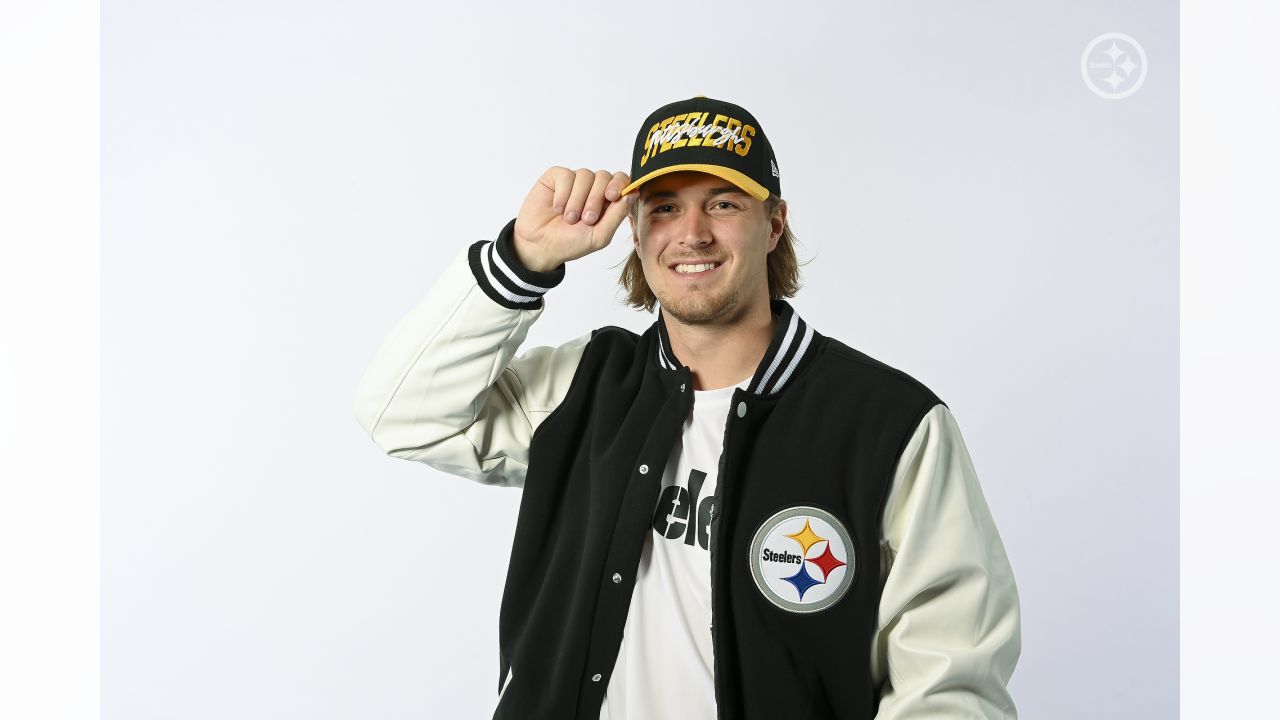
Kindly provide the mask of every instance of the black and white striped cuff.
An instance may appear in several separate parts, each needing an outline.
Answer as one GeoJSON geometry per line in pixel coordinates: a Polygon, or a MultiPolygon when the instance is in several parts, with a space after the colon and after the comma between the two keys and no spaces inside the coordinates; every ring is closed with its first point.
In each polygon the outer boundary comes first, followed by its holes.
{"type": "Polygon", "coordinates": [[[471,246],[469,252],[470,267],[479,285],[489,297],[505,307],[516,309],[535,309],[543,307],[542,295],[562,281],[565,275],[565,263],[550,272],[537,272],[522,266],[514,247],[514,218],[502,230],[495,241],[478,241],[471,246]]]}

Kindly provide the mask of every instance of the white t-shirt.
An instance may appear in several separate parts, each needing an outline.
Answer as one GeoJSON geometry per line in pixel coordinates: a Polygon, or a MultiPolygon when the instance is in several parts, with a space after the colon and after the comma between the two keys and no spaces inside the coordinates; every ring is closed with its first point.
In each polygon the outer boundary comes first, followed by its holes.
{"type": "Polygon", "coordinates": [[[749,384],[750,376],[733,386],[707,391],[694,391],[694,404],[678,445],[673,449],[663,474],[661,495],[650,522],[624,630],[624,635],[601,709],[600,720],[647,720],[670,718],[685,720],[715,719],[716,711],[713,682],[713,655],[711,627],[709,532],[726,422],[733,393],[749,384]]]}

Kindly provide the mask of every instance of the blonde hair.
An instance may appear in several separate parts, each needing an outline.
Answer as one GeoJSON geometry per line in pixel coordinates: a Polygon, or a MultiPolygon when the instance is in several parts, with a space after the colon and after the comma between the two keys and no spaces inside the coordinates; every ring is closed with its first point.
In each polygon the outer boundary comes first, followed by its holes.
{"type": "MultiPolygon", "coordinates": [[[[769,253],[766,260],[770,300],[794,297],[801,286],[799,264],[795,250],[798,241],[791,229],[788,221],[784,221],[783,230],[774,250],[769,253]]],[[[642,263],[633,246],[619,277],[619,284],[626,293],[625,304],[652,312],[658,301],[645,278],[642,263]]],[[[771,218],[785,202],[780,196],[772,193],[763,203],[766,216],[771,218]]],[[[633,222],[637,220],[639,204],[638,198],[632,205],[629,212],[633,222]]]]}

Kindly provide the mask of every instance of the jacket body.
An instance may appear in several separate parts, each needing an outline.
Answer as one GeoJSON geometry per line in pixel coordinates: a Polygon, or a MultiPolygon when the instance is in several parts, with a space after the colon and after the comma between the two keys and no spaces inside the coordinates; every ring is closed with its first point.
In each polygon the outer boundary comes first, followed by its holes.
{"type": "MultiPolygon", "coordinates": [[[[774,392],[735,391],[728,418],[711,530],[711,552],[716,691],[721,718],[873,718],[876,711],[876,692],[867,663],[880,592],[880,516],[896,460],[920,420],[939,400],[918,382],[813,331],[791,377],[774,392]],[[760,525],[780,510],[799,505],[831,512],[849,530],[856,553],[853,586],[836,604],[819,612],[801,613],[777,608],[760,593],[750,570],[752,538],[760,525]]],[[[693,403],[693,379],[687,367],[663,368],[657,360],[664,327],[657,323],[641,337],[619,327],[594,331],[565,398],[534,434],[501,613],[500,639],[504,661],[512,666],[513,686],[505,690],[495,718],[596,718],[621,639],[636,570],[660,487],[661,474],[693,403]]],[[[776,357],[794,313],[784,301],[774,301],[778,332],[751,385],[753,389],[776,357]]]]}

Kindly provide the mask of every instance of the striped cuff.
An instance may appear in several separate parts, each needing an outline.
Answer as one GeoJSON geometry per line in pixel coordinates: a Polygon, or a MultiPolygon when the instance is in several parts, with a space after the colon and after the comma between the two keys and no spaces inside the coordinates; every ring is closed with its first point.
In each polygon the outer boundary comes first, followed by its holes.
{"type": "Polygon", "coordinates": [[[528,269],[521,264],[514,247],[514,227],[516,222],[513,218],[502,230],[495,241],[478,241],[471,246],[469,252],[470,267],[479,285],[489,297],[502,306],[514,309],[537,309],[543,306],[542,295],[562,281],[565,274],[565,263],[550,272],[537,272],[528,269]]]}

